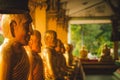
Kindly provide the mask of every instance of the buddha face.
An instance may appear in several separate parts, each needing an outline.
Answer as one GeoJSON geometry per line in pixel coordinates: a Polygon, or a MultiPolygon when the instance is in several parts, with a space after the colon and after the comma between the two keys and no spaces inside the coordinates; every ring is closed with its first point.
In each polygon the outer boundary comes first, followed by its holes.
{"type": "Polygon", "coordinates": [[[17,42],[23,45],[27,45],[30,37],[30,35],[32,32],[31,22],[32,22],[31,16],[27,13],[23,14],[3,14],[2,17],[1,24],[4,37],[8,39],[13,39],[17,42]]]}
{"type": "Polygon", "coordinates": [[[32,51],[36,53],[42,52],[41,51],[41,45],[42,47],[41,39],[41,35],[39,36],[33,35],[30,37],[29,46],[30,46],[32,51]]]}
{"type": "Polygon", "coordinates": [[[21,21],[19,20],[15,20],[15,24],[13,24],[14,28],[13,33],[14,31],[14,34],[15,40],[23,45],[27,45],[29,41],[30,37],[30,36],[32,33],[32,29],[31,24],[32,20],[29,14],[25,15],[21,15],[20,17],[21,21]]]}
{"type": "Polygon", "coordinates": [[[45,34],[45,37],[44,38],[46,46],[55,48],[57,44],[57,36],[56,32],[52,30],[48,30],[45,34]]]}

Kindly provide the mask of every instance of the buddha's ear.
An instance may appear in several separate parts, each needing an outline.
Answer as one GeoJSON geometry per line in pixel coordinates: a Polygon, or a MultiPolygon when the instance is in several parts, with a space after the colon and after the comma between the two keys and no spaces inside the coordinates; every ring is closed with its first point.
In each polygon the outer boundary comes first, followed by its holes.
{"type": "Polygon", "coordinates": [[[17,26],[16,21],[12,20],[10,23],[10,30],[13,37],[15,37],[15,31],[14,33],[15,28],[16,24],[17,26]]]}

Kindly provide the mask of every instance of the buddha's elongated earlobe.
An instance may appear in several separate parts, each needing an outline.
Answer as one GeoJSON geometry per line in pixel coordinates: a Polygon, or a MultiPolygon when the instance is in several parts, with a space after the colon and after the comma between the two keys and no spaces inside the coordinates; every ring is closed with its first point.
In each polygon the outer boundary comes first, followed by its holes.
{"type": "Polygon", "coordinates": [[[10,26],[10,30],[13,37],[15,37],[15,32],[14,31],[16,24],[17,26],[16,21],[11,21],[10,26]]]}

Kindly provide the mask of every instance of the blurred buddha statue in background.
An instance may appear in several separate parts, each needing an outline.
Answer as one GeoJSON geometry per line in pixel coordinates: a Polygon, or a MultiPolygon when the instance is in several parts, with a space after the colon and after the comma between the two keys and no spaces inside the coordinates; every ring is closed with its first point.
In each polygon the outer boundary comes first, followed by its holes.
{"type": "Polygon", "coordinates": [[[44,66],[45,74],[45,80],[56,80],[57,78],[57,55],[55,54],[57,54],[55,50],[55,48],[57,44],[56,45],[57,41],[57,33],[53,30],[47,30],[45,33],[44,37],[45,45],[44,49],[43,50],[41,55],[42,55],[43,62],[44,66]]]}
{"type": "Polygon", "coordinates": [[[101,52],[101,55],[99,61],[102,62],[109,62],[114,61],[111,55],[110,50],[110,49],[107,44],[104,44],[103,48],[101,52]]]}
{"type": "Polygon", "coordinates": [[[67,66],[65,58],[63,54],[65,53],[64,45],[63,44],[61,40],[59,39],[57,39],[57,47],[56,45],[55,49],[57,53],[57,65],[59,70],[58,75],[59,73],[59,77],[58,80],[64,80],[69,79],[69,75],[72,73],[72,69],[68,66],[67,66]]]}
{"type": "Polygon", "coordinates": [[[72,67],[74,67],[73,62],[73,60],[74,58],[72,53],[73,49],[73,45],[71,44],[64,44],[65,48],[65,52],[64,57],[65,57],[67,66],[72,67]]]}
{"type": "Polygon", "coordinates": [[[30,64],[30,68],[29,79],[27,80],[44,80],[44,68],[42,59],[40,55],[39,54],[41,51],[41,45],[42,47],[41,38],[41,34],[38,30],[34,30],[33,33],[30,38],[29,45],[24,48],[28,51],[27,52],[29,57],[30,64]]]}
{"type": "Polygon", "coordinates": [[[87,60],[88,58],[88,51],[85,46],[82,46],[81,50],[80,48],[80,59],[83,60],[87,60]]]}

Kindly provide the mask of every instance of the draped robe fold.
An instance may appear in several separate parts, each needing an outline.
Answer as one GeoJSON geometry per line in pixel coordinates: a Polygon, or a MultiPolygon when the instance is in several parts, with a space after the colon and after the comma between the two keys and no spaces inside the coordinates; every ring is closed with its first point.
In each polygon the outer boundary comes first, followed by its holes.
{"type": "Polygon", "coordinates": [[[29,66],[30,66],[29,63],[28,57],[25,50],[19,43],[13,41],[9,41],[4,43],[0,46],[0,80],[28,80],[29,66]]]}

